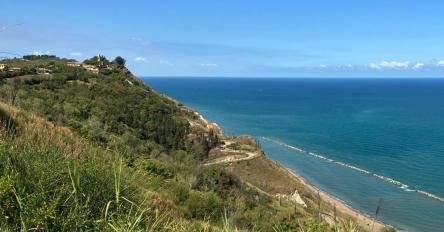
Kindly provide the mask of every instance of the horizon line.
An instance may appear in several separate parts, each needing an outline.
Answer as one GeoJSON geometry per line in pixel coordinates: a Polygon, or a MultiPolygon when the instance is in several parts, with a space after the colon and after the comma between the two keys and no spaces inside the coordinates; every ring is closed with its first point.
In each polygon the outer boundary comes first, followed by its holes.
{"type": "Polygon", "coordinates": [[[440,76],[432,77],[434,76],[422,77],[392,77],[386,76],[388,77],[372,76],[355,77],[351,77],[329,76],[331,77],[325,76],[309,76],[305,77],[301,76],[193,76],[185,75],[181,76],[175,75],[135,75],[141,78],[245,78],[270,79],[274,78],[277,79],[444,79],[444,76],[440,76]]]}

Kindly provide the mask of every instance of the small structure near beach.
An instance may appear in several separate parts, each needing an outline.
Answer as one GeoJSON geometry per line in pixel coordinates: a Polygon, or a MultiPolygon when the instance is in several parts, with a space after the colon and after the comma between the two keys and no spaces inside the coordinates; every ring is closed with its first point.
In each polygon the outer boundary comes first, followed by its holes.
{"type": "Polygon", "coordinates": [[[295,190],[293,194],[289,195],[283,194],[276,194],[276,197],[280,199],[285,199],[294,203],[301,205],[302,207],[307,208],[307,205],[300,195],[298,191],[299,190],[295,190]]]}

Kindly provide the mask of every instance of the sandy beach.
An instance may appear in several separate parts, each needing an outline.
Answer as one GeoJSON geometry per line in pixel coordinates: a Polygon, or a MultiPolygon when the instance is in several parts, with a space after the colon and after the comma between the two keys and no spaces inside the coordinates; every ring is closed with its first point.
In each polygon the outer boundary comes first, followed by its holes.
{"type": "Polygon", "coordinates": [[[350,207],[346,203],[339,199],[326,192],[321,190],[314,186],[310,184],[302,177],[295,172],[287,168],[285,168],[288,172],[296,178],[300,180],[307,188],[314,192],[318,192],[322,200],[330,204],[335,206],[337,211],[343,214],[349,215],[354,218],[359,225],[363,228],[367,230],[371,231],[374,222],[374,227],[374,231],[383,231],[383,229],[390,226],[378,221],[374,221],[371,217],[360,212],[350,207]]]}

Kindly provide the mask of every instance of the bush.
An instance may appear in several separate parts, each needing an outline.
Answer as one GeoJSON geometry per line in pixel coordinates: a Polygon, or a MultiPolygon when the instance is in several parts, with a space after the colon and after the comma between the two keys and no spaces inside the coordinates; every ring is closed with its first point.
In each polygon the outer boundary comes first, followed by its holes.
{"type": "Polygon", "coordinates": [[[187,200],[185,204],[191,217],[204,220],[215,219],[220,218],[223,213],[223,205],[221,199],[213,192],[205,192],[191,191],[187,200]]]}
{"type": "Polygon", "coordinates": [[[195,189],[202,191],[212,191],[216,193],[221,197],[225,197],[231,194],[231,191],[241,189],[242,185],[239,179],[233,175],[218,169],[204,169],[197,175],[197,179],[193,187],[195,189]]]}
{"type": "Polygon", "coordinates": [[[169,167],[165,164],[159,161],[155,160],[151,160],[139,159],[137,163],[136,164],[137,167],[142,170],[151,175],[155,176],[159,176],[163,178],[173,178],[174,176],[174,170],[169,167]]]}

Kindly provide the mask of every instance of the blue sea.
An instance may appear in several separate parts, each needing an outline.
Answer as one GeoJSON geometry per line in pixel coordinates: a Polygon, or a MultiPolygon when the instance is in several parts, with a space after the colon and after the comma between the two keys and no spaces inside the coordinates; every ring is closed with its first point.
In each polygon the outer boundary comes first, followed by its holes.
{"type": "Polygon", "coordinates": [[[369,215],[374,215],[379,199],[384,200],[379,217],[381,221],[409,231],[444,231],[444,203],[433,197],[444,197],[444,79],[346,78],[173,78],[143,78],[149,86],[176,99],[198,111],[208,119],[219,124],[227,134],[250,134],[259,140],[268,157],[297,172],[310,183],[342,200],[354,208],[369,215]],[[425,191],[432,198],[417,191],[425,191]]]}

